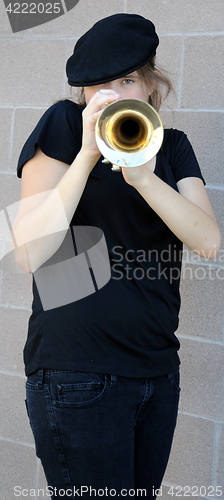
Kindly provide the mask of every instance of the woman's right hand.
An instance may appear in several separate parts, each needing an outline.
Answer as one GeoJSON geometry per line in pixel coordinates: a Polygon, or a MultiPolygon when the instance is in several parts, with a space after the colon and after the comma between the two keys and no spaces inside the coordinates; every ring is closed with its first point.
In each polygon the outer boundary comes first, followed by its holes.
{"type": "Polygon", "coordinates": [[[87,155],[92,159],[94,159],[96,164],[101,154],[95,140],[95,126],[98,118],[105,107],[109,104],[119,99],[120,95],[113,90],[107,89],[101,89],[94,94],[89,101],[83,112],[83,136],[81,152],[85,153],[87,155]]]}

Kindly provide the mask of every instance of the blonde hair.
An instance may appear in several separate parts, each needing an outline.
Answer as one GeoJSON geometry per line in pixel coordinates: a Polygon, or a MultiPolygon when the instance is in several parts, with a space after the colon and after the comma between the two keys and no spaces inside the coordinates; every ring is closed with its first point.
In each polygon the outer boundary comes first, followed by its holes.
{"type": "MultiPolygon", "coordinates": [[[[156,82],[155,88],[152,93],[149,97],[149,103],[158,111],[160,108],[163,99],[165,99],[173,89],[173,86],[171,81],[164,71],[155,64],[155,57],[145,65],[136,71],[142,80],[149,86],[156,82]],[[163,95],[162,88],[165,88],[166,90],[165,96],[163,95]]],[[[77,96],[77,100],[78,104],[85,106],[86,104],[85,100],[84,87],[78,88],[77,96]]]]}
{"type": "Polygon", "coordinates": [[[160,108],[162,101],[168,96],[170,92],[174,90],[171,80],[169,78],[162,69],[155,65],[155,61],[155,57],[145,65],[136,71],[143,81],[149,86],[153,83],[156,83],[155,87],[152,93],[149,97],[149,103],[158,111],[160,108]],[[163,95],[162,88],[165,88],[166,92],[165,91],[165,96],[163,95]]]}

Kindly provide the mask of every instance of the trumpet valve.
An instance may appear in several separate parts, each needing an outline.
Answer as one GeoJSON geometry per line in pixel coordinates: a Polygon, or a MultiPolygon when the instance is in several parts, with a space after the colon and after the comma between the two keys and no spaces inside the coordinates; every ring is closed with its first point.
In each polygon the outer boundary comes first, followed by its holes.
{"type": "Polygon", "coordinates": [[[121,167],[117,165],[114,165],[113,163],[111,170],[114,171],[121,171],[121,167]]]}

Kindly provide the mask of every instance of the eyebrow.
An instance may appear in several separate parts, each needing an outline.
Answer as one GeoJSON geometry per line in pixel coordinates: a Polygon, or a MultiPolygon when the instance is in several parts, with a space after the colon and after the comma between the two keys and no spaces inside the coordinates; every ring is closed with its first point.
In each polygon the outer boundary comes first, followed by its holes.
{"type": "Polygon", "coordinates": [[[134,72],[129,74],[128,74],[121,78],[137,78],[138,76],[136,72],[134,72]]]}

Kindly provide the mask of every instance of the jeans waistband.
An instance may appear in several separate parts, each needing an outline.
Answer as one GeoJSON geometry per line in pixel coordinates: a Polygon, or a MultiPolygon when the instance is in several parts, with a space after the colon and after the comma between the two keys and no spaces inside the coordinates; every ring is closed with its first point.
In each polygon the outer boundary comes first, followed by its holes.
{"type": "MultiPolygon", "coordinates": [[[[69,370],[65,370],[45,369],[40,369],[35,372],[32,373],[28,378],[32,377],[32,381],[36,383],[38,386],[42,386],[49,383],[51,375],[55,374],[68,373],[73,373],[73,371],[69,370]]],[[[117,380],[117,375],[111,374],[107,374],[109,375],[106,375],[110,384],[111,385],[115,384],[117,380]]]]}

